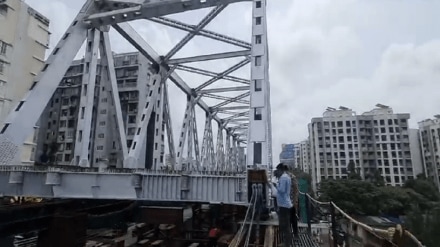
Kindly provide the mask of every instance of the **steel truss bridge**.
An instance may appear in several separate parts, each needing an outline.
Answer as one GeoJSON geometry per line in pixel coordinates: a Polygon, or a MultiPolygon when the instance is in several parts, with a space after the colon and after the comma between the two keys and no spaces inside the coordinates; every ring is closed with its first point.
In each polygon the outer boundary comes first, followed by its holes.
{"type": "MultiPolygon", "coordinates": [[[[0,194],[7,196],[31,196],[65,198],[133,199],[137,200],[219,202],[235,204],[248,203],[246,170],[251,169],[272,170],[271,124],[268,39],[267,32],[266,0],[87,0],[48,58],[41,72],[35,79],[26,96],[17,104],[0,129],[0,194]],[[35,125],[72,62],[85,42],[84,64],[72,166],[20,166],[20,149],[27,138],[33,134],[35,125]],[[144,107],[139,110],[135,135],[131,146],[127,146],[127,135],[125,131],[109,34],[112,28],[150,61],[147,97],[144,107]],[[226,8],[233,8],[238,2],[246,2],[251,12],[251,37],[246,41],[206,29],[207,25],[226,8]],[[135,20],[147,20],[184,31],[188,34],[168,52],[161,54],[150,46],[129,22],[135,20]],[[109,168],[103,163],[96,163],[90,158],[94,149],[95,128],[104,131],[107,136],[116,135],[122,168],[109,168]],[[197,56],[175,58],[176,54],[197,36],[205,37],[237,47],[236,51],[228,51],[197,56]],[[139,159],[145,139],[159,146],[167,144],[167,153],[171,159],[171,165],[166,167],[163,163],[148,170],[139,159]],[[178,137],[178,143],[174,143],[172,122],[181,120],[172,119],[168,86],[173,82],[186,96],[186,102],[172,102],[178,104],[186,104],[184,117],[178,137]],[[195,26],[168,17],[171,15],[210,7],[209,13],[195,26]],[[240,58],[239,62],[220,73],[198,68],[190,65],[224,60],[231,58],[240,58]],[[184,71],[209,76],[210,79],[192,88],[177,72],[184,71]],[[113,120],[112,127],[104,128],[92,125],[94,113],[102,110],[109,112],[104,118],[113,120]],[[203,138],[200,146],[197,128],[196,108],[203,110],[205,117],[203,138]],[[233,72],[249,64],[250,70],[247,77],[234,76],[233,72]],[[217,99],[219,103],[208,104],[208,99],[217,99]],[[213,124],[218,126],[216,136],[213,130],[213,124]],[[102,92],[95,92],[95,87],[102,88],[102,92]],[[110,97],[109,101],[103,102],[102,97],[110,97]],[[96,80],[98,74],[102,80],[96,80]]],[[[151,155],[157,160],[162,153],[155,148],[151,155]]],[[[239,25],[228,19],[231,28],[239,25]]]]}

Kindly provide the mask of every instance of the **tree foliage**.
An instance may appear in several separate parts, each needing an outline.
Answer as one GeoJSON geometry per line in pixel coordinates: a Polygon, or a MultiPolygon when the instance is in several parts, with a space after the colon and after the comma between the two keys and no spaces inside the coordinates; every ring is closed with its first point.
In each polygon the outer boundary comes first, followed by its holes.
{"type": "Polygon", "coordinates": [[[434,232],[440,228],[440,194],[434,184],[429,180],[420,176],[416,179],[407,181],[403,187],[397,187],[385,186],[379,181],[383,181],[382,177],[372,174],[375,176],[370,176],[368,181],[362,181],[353,176],[354,179],[342,180],[325,180],[321,182],[320,189],[320,200],[325,201],[332,201],[342,209],[348,213],[353,214],[380,215],[384,214],[394,216],[407,215],[407,226],[411,232],[424,241],[429,246],[435,246],[427,243],[440,243],[440,235],[434,232]]]}

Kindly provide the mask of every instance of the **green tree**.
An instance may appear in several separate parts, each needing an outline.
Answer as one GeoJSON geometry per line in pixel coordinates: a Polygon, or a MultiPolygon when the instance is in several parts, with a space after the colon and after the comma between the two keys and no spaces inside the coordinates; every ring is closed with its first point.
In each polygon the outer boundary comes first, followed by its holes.
{"type": "Polygon", "coordinates": [[[319,200],[326,201],[332,201],[347,213],[356,214],[379,215],[383,213],[396,216],[406,215],[407,218],[405,226],[419,239],[427,246],[437,246],[440,241],[440,234],[437,233],[440,228],[440,196],[438,191],[434,184],[430,180],[420,176],[413,180],[408,180],[403,187],[398,187],[384,186],[379,182],[380,178],[373,173],[369,178],[370,181],[362,181],[357,179],[339,180],[325,180],[321,182],[320,187],[321,196],[319,200]]]}
{"type": "Polygon", "coordinates": [[[407,180],[404,185],[403,187],[406,188],[411,189],[418,193],[422,195],[429,200],[434,202],[440,200],[440,194],[437,187],[435,185],[432,181],[426,178],[422,175],[421,177],[420,175],[416,177],[418,178],[417,179],[407,180]]]}
{"type": "Polygon", "coordinates": [[[375,185],[368,182],[355,179],[350,179],[348,180],[325,180],[321,182],[320,189],[321,196],[319,200],[326,201],[332,201],[348,213],[377,215],[380,211],[381,199],[381,193],[375,185]]]}
{"type": "Polygon", "coordinates": [[[428,211],[423,211],[419,209],[415,209],[407,215],[406,226],[410,232],[416,236],[424,245],[429,247],[433,246],[437,246],[440,242],[440,235],[438,229],[440,229],[440,208],[435,208],[428,211]]]}

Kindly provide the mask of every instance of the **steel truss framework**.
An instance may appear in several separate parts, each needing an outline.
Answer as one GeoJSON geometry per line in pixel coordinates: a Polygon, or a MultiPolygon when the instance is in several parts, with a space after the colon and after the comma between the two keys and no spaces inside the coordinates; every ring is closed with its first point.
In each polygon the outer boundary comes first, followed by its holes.
{"type": "MultiPolygon", "coordinates": [[[[269,89],[266,11],[266,0],[118,0],[88,0],[84,5],[51,54],[41,72],[36,78],[28,94],[17,106],[0,130],[0,180],[2,184],[0,193],[11,195],[33,195],[63,197],[106,198],[132,198],[158,200],[205,200],[243,203],[244,198],[235,196],[242,192],[245,178],[242,174],[248,168],[271,168],[271,125],[269,89]],[[21,146],[34,131],[35,120],[39,118],[84,41],[86,42],[83,76],[78,116],[73,165],[87,169],[74,171],[63,168],[42,171],[32,167],[18,167],[21,146]],[[152,63],[145,106],[140,110],[135,136],[130,147],[125,145],[127,139],[124,126],[109,35],[110,28],[114,29],[152,63]],[[110,113],[107,119],[113,119],[113,129],[106,130],[118,138],[123,168],[116,171],[102,166],[99,170],[87,170],[98,166],[89,160],[94,146],[94,135],[92,121],[94,102],[99,102],[98,109],[105,109],[110,113]],[[226,7],[235,3],[246,1],[252,2],[252,32],[251,43],[204,29],[226,7]],[[144,19],[188,32],[186,36],[166,54],[160,55],[142,38],[127,21],[144,19]],[[240,47],[238,51],[179,58],[173,56],[196,36],[202,36],[240,47]],[[148,138],[154,138],[154,145],[163,146],[165,132],[167,137],[171,167],[164,167],[163,162],[153,167],[153,171],[144,169],[139,159],[144,141],[148,138]],[[167,82],[172,82],[187,95],[185,114],[176,145],[173,138],[167,82]],[[220,73],[194,67],[190,63],[230,58],[243,57],[241,61],[220,73]],[[213,9],[196,25],[191,25],[163,16],[209,7],[213,9]],[[179,70],[207,76],[211,78],[193,89],[177,74],[179,70]],[[98,65],[101,65],[101,85],[106,94],[112,101],[104,104],[94,92],[98,65]],[[200,148],[195,107],[200,107],[205,113],[204,132],[200,148]],[[230,74],[248,64],[251,68],[250,78],[241,78],[230,74]],[[201,185],[213,195],[202,197],[194,195],[201,185]],[[146,133],[151,119],[156,122],[155,133],[152,137],[146,133]],[[233,82],[238,86],[226,87],[216,86],[221,79],[233,82]],[[228,189],[227,194],[214,192],[219,182],[228,189]],[[204,101],[209,98],[222,101],[210,106],[204,101]],[[215,142],[212,127],[213,122],[219,126],[215,142]],[[237,96],[224,96],[225,92],[238,92],[237,96]],[[247,150],[246,163],[243,163],[243,147],[247,150]]],[[[155,150],[152,155],[157,160],[162,152],[155,150]]]]}

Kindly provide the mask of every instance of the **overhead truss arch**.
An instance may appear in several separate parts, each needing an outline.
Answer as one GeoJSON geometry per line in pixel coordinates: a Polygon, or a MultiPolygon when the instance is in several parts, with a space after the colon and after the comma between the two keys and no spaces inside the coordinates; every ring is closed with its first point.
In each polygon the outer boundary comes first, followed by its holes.
{"type": "Polygon", "coordinates": [[[236,172],[241,173],[250,168],[272,169],[270,92],[269,88],[266,0],[148,0],[87,0],[84,5],[52,52],[41,72],[36,78],[28,94],[11,113],[0,130],[0,153],[8,155],[0,155],[0,165],[9,166],[19,164],[20,147],[33,132],[36,120],[40,117],[84,42],[86,42],[82,80],[80,85],[81,91],[76,120],[76,131],[74,135],[74,148],[71,165],[86,168],[100,167],[103,159],[96,150],[115,149],[120,161],[118,168],[147,171],[156,170],[187,172],[236,172]],[[132,133],[127,132],[127,124],[121,104],[118,81],[109,36],[109,29],[114,29],[149,62],[148,75],[141,93],[146,95],[145,101],[139,103],[132,133]],[[247,42],[206,28],[223,10],[239,2],[248,2],[252,7],[252,35],[247,42]],[[187,32],[186,36],[166,53],[160,54],[138,33],[129,21],[142,19],[187,32]],[[197,36],[208,38],[235,46],[238,50],[176,58],[176,54],[197,36]],[[182,119],[172,119],[170,102],[174,100],[169,93],[168,86],[171,82],[186,95],[187,102],[178,102],[186,105],[183,121],[180,130],[173,130],[172,123],[182,119]],[[164,16],[203,8],[213,8],[196,26],[164,16]],[[238,61],[220,72],[199,68],[193,64],[233,58],[238,61]],[[179,74],[180,70],[210,78],[195,86],[191,86],[179,74]],[[95,140],[98,135],[115,137],[112,147],[96,147],[95,140]],[[233,74],[248,65],[251,69],[247,78],[233,74]],[[195,110],[197,106],[205,112],[204,125],[197,120],[201,117],[195,110]],[[108,119],[111,123],[104,127],[99,125],[100,119],[108,119]],[[97,116],[98,112],[107,112],[106,116],[97,116]],[[200,134],[197,126],[205,126],[200,134]],[[213,132],[213,122],[218,130],[213,132]],[[163,158],[166,153],[168,162],[163,158]],[[219,82],[228,81],[227,85],[219,82]]]}

